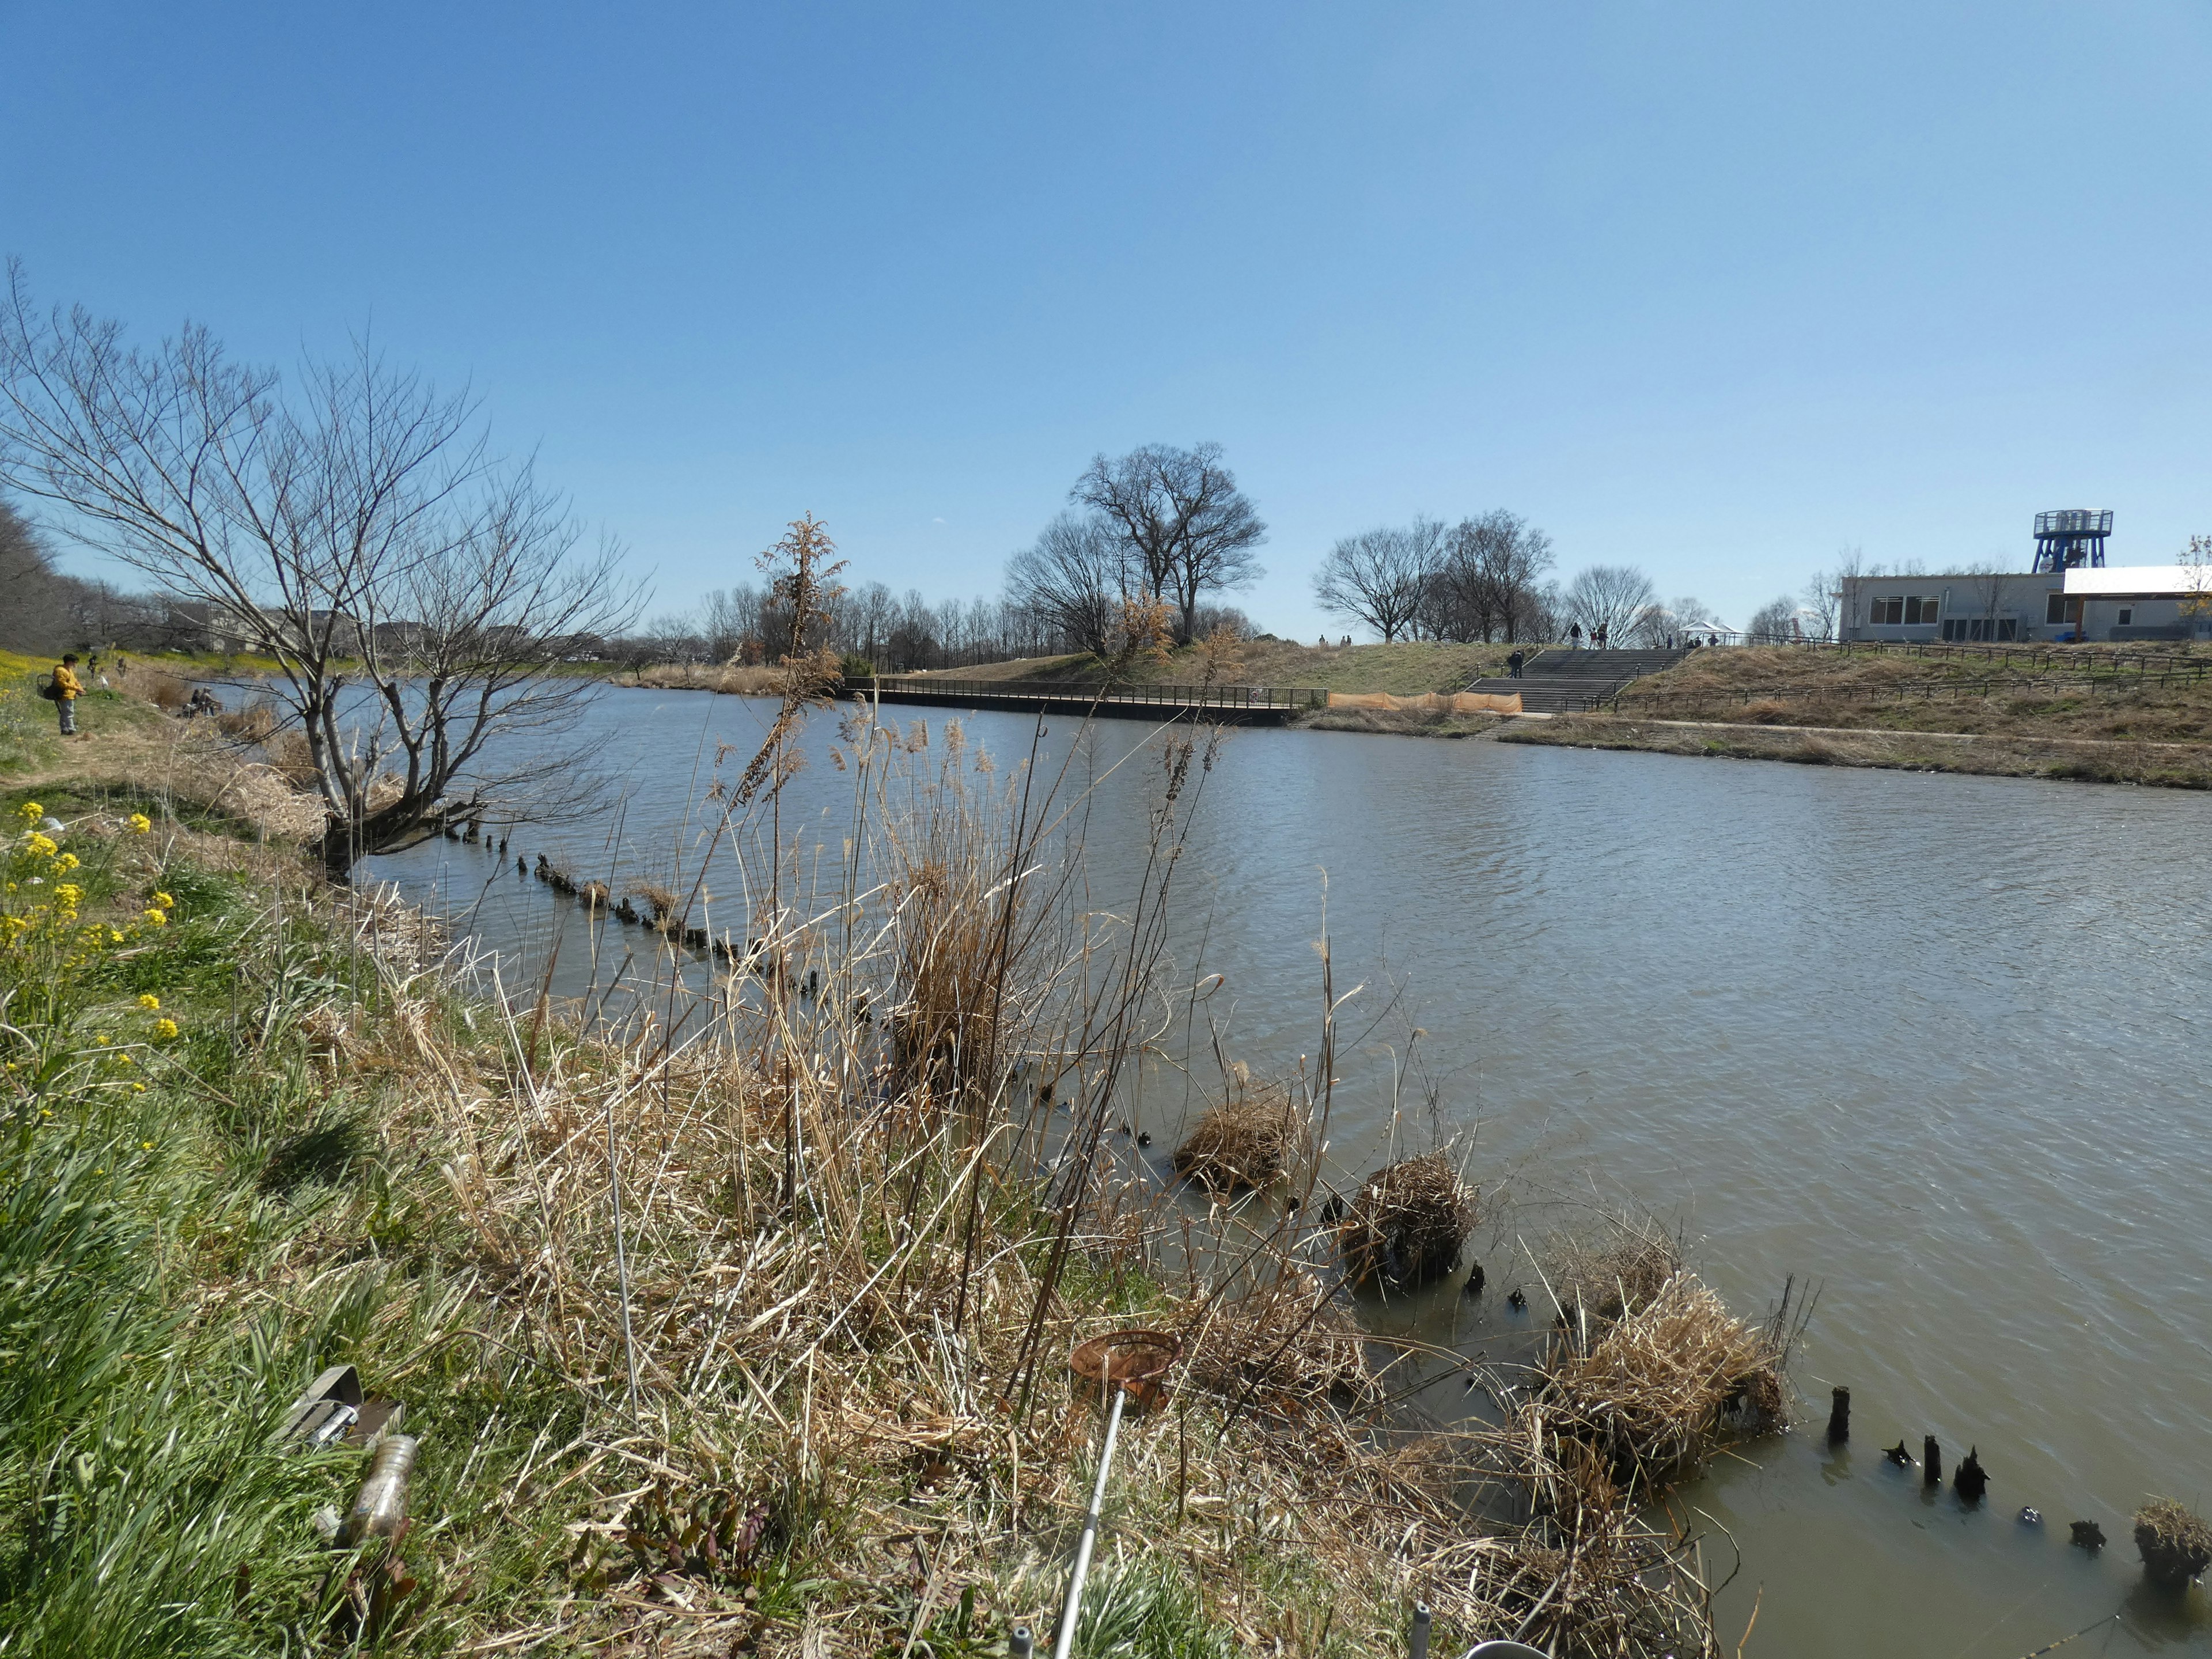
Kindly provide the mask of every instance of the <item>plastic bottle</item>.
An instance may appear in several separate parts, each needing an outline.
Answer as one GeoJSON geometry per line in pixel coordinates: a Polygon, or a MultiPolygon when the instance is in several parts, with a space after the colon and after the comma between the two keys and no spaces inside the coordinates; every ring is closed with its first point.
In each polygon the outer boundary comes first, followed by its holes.
{"type": "Polygon", "coordinates": [[[418,1441],[412,1436],[395,1435],[388,1437],[376,1450],[368,1473],[352,1504],[338,1540],[342,1547],[354,1547],[371,1537],[393,1537],[407,1520],[409,1480],[416,1458],[418,1441]]]}

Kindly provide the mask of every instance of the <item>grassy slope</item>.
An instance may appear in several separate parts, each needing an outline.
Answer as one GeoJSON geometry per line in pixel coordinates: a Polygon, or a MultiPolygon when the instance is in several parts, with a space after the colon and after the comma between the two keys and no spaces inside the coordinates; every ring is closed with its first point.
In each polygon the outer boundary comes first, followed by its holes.
{"type": "MultiPolygon", "coordinates": [[[[1320,647],[1279,641],[1252,641],[1237,647],[1243,670],[1233,677],[1238,683],[1277,687],[1322,688],[1346,692],[1383,691],[1401,696],[1461,690],[1484,674],[1502,673],[1511,647],[1422,642],[1320,647]]],[[[943,678],[1093,682],[1104,673],[1097,660],[1081,655],[1016,660],[943,672],[943,678]]],[[[1133,676],[1143,680],[1173,682],[1194,680],[1200,673],[1197,647],[1183,647],[1165,662],[1143,665],[1133,676]]]]}
{"type": "MultiPolygon", "coordinates": [[[[1832,764],[2212,788],[2212,681],[2157,683],[2170,653],[2052,647],[2033,670],[2018,659],[2011,666],[1967,653],[1951,657],[1780,647],[1702,651],[1674,668],[1636,683],[1614,713],[1516,724],[1499,733],[1502,741],[1832,764]],[[1660,722],[1713,722],[1699,729],[1660,722]]],[[[2171,653],[2212,669],[2212,652],[2171,653]]]]}
{"type": "MultiPolygon", "coordinates": [[[[0,1113],[0,1650],[75,1657],[341,1650],[385,1569],[381,1547],[333,1556],[307,1525],[318,1504],[344,1504],[362,1470],[357,1452],[296,1455],[271,1446],[274,1423],[299,1384],[327,1363],[357,1363],[370,1392],[402,1398],[422,1445],[404,1571],[415,1586],[374,1651],[446,1654],[500,1638],[561,1653],[637,1641],[662,1654],[887,1653],[919,1635],[940,1656],[983,1655],[1017,1616],[1045,1625],[1085,1479],[1089,1408],[1049,1404],[1025,1429],[978,1419],[927,1340],[914,1365],[875,1291],[891,1238],[864,1218],[836,1242],[730,1213],[774,1215],[776,1160],[763,1144],[735,1195],[743,1140],[704,1160],[669,1137],[749,1112],[709,1074],[677,1115],[625,1088],[623,1142],[640,1156],[631,1252],[648,1365],[638,1416],[626,1406],[594,1114],[625,1074],[623,1057],[507,1026],[417,971],[416,934],[402,912],[366,935],[284,861],[165,819],[155,799],[89,783],[39,790],[39,807],[70,823],[143,807],[160,822],[148,837],[64,836],[84,852],[88,911],[125,921],[160,891],[176,899],[172,921],[63,975],[67,1013],[40,1023],[17,1000],[0,1113]],[[679,1299],[681,1281],[776,1290],[696,1399],[654,1358],[726,1323],[730,1303],[679,1299]],[[802,1328],[863,1310],[823,1363],[783,1371],[795,1303],[802,1328]],[[731,1540],[756,1498],[768,1526],[753,1559],[718,1569],[702,1540],[731,1540]],[[182,1030],[161,1042],[143,994],[182,1030]]],[[[1401,1619],[1395,1572],[1371,1584],[1271,1521],[1296,1507],[1326,1539],[1322,1506],[1279,1474],[1256,1421],[1223,1446],[1194,1421],[1188,1499],[1158,1428],[1128,1437],[1097,1616],[1143,1659],[1212,1659],[1273,1631],[1316,1656],[1355,1654],[1401,1619]]],[[[1178,1313],[1140,1273],[1077,1255],[1049,1341],[1064,1352],[1070,1315],[1164,1324],[1178,1313]]],[[[975,1316],[978,1354],[1000,1366],[1027,1305],[1018,1298],[975,1316]]],[[[1391,1488],[1359,1488],[1340,1445],[1334,1480],[1359,1524],[1391,1488]]],[[[0,990],[25,991],[40,975],[0,952],[0,990]]],[[[994,1200],[992,1229],[1037,1225],[994,1200]]],[[[900,1169],[896,1192],[946,1211],[900,1169]]]]}
{"type": "MultiPolygon", "coordinates": [[[[41,775],[54,766],[65,763],[73,770],[84,763],[75,752],[64,762],[56,706],[35,694],[53,665],[47,660],[0,652],[0,778],[41,775]]],[[[137,740],[162,729],[164,719],[144,702],[113,690],[94,689],[77,700],[76,723],[95,751],[108,752],[122,743],[136,750],[137,740]]]]}
{"type": "MultiPolygon", "coordinates": [[[[2122,741],[2197,742],[2212,739],[2212,672],[2193,684],[2155,683],[2169,652],[2114,653],[2109,647],[2076,653],[2051,647],[2049,666],[2008,665],[1971,655],[1946,657],[1773,647],[1700,652],[1669,670],[1637,682],[1623,700],[1622,710],[1662,718],[1914,732],[1951,732],[2122,741]]],[[[2212,670],[2212,651],[2199,650],[2185,659],[2212,670]]]]}
{"type": "MultiPolygon", "coordinates": [[[[986,1659],[1017,1619],[1046,1632],[1089,1480],[1095,1409],[1069,1392],[1060,1362],[1077,1337],[1137,1323],[1183,1333],[1173,1410],[1126,1429],[1081,1652],[1184,1659],[1267,1650],[1321,1659],[1396,1650],[1413,1595],[1437,1606],[1440,1646],[1505,1633],[1534,1605],[1609,1626],[1602,1652],[1711,1652],[1700,1593],[1618,1496],[1579,1519],[1613,1587],[1564,1596],[1540,1588],[1576,1570],[1548,1521],[1476,1539],[1457,1503],[1471,1468],[1450,1437],[1373,1434],[1385,1389],[1323,1275],[1289,1256],[1228,1301],[1147,1273],[1143,1234],[1158,1218],[1104,1189],[1058,1280],[1045,1194],[1009,1170],[963,1200],[964,1117],[863,1085],[848,1097],[817,1049],[823,1009],[860,1006],[828,980],[811,1006],[764,1013],[743,1043],[669,1063],[471,1001],[428,966],[438,948],[411,913],[325,890],[282,855],[227,837],[223,821],[101,770],[92,743],[48,762],[38,813],[61,818],[87,911],[131,933],[60,958],[0,947],[0,1652],[124,1656],[537,1651],[986,1659]],[[357,1364],[369,1393],[403,1399],[421,1446],[410,1533],[399,1550],[329,1551],[307,1521],[359,1482],[359,1452],[294,1453],[271,1437],[299,1383],[332,1362],[357,1364]],[[1034,1412],[1003,1404],[1031,1340],[1044,1361],[1034,1412]]],[[[0,787],[0,853],[17,880],[41,854],[21,831],[21,781],[0,787]]],[[[1000,866],[981,854],[959,889],[927,843],[949,916],[1000,866]]],[[[10,916],[60,890],[52,872],[0,902],[10,916]]]]}

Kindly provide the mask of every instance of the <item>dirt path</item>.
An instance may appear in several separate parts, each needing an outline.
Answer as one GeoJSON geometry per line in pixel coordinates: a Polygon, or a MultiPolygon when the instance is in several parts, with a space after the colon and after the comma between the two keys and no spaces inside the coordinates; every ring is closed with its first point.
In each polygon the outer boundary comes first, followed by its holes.
{"type": "Polygon", "coordinates": [[[85,735],[64,741],[57,752],[5,777],[10,791],[125,786],[161,800],[218,811],[241,820],[273,839],[310,840],[320,832],[324,813],[317,798],[296,791],[252,748],[226,737],[210,720],[183,721],[161,714],[149,705],[106,703],[99,708],[97,726],[88,719],[85,735]]]}

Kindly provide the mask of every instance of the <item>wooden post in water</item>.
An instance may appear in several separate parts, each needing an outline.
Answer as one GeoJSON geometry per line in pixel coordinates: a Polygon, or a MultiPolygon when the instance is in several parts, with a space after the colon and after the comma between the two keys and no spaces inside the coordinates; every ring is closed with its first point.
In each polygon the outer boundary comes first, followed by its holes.
{"type": "Polygon", "coordinates": [[[1850,1434],[1850,1392],[1848,1387],[1838,1386],[1832,1389],[1832,1410],[1827,1428],[1827,1442],[1832,1446],[1847,1443],[1850,1434]]]}
{"type": "Polygon", "coordinates": [[[1930,1434],[1923,1438],[1923,1486],[1929,1488],[1940,1488],[1942,1477],[1940,1449],[1936,1438],[1930,1434]]]}

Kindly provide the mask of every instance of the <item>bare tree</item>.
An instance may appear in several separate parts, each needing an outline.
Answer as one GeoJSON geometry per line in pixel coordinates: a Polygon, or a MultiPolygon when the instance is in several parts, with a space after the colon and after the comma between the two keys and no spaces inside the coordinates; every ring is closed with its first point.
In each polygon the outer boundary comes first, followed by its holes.
{"type": "Polygon", "coordinates": [[[1257,636],[1258,631],[1249,617],[1241,608],[1223,605],[1204,605],[1198,609],[1195,619],[1198,637],[1202,642],[1220,636],[1237,642],[1250,641],[1257,636]]]}
{"type": "Polygon", "coordinates": [[[1845,581],[1869,573],[1862,548],[1849,544],[1839,550],[1833,568],[1814,572],[1803,593],[1805,608],[1811,613],[1818,637],[1828,641],[1838,637],[1845,581]]]}
{"type": "Polygon", "coordinates": [[[1142,599],[1170,601],[1181,613],[1181,638],[1193,638],[1197,607],[1207,593],[1248,586],[1263,574],[1252,551],[1266,539],[1266,526],[1224,464],[1220,445],[1204,441],[1187,450],[1149,445],[1112,461],[1100,453],[1070,492],[1071,500],[1091,508],[1112,524],[1133,562],[1133,575],[1140,575],[1142,599]]]}
{"type": "Polygon", "coordinates": [[[2182,575],[2183,597],[2179,612],[2193,634],[2212,620],[2212,535],[2191,535],[2178,562],[2182,575]]]}
{"type": "Polygon", "coordinates": [[[1100,515],[1066,513],[1049,522],[1033,544],[1013,556],[1007,567],[1006,585],[1010,600],[1041,617],[1079,650],[1104,656],[1122,604],[1130,594],[1126,544],[1113,524],[1100,515]]]}
{"type": "Polygon", "coordinates": [[[734,587],[714,590],[707,594],[700,610],[698,630],[708,657],[718,663],[729,664],[742,656],[747,641],[757,635],[762,599],[760,592],[750,584],[741,584],[734,587]]]}
{"type": "Polygon", "coordinates": [[[1520,516],[1501,508],[1462,522],[1455,535],[1475,564],[1486,593],[1489,610],[1495,617],[1507,642],[1516,642],[1532,619],[1534,597],[1543,575],[1555,562],[1550,537],[1520,516]]]}
{"type": "Polygon", "coordinates": [[[0,501],[0,648],[34,652],[71,641],[71,584],[54,567],[48,550],[32,523],[9,504],[0,501]]]}
{"type": "Polygon", "coordinates": [[[1578,572],[1570,583],[1564,596],[1570,622],[1578,623],[1586,635],[1594,638],[1601,635],[1609,643],[1629,630],[1638,616],[1657,601],[1657,592],[1648,575],[1636,567],[1596,565],[1578,572]]]}
{"type": "Polygon", "coordinates": [[[20,267],[12,264],[0,319],[0,483],[67,509],[81,538],[152,578],[170,598],[195,602],[278,667],[271,690],[305,734],[327,819],[319,849],[329,870],[343,875],[360,856],[413,845],[454,820],[519,811],[556,781],[580,777],[578,750],[565,740],[589,682],[548,676],[579,636],[622,632],[636,608],[612,544],[580,551],[581,531],[525,465],[493,459],[472,405],[388,368],[363,346],[347,362],[309,364],[289,393],[275,371],[232,363],[207,329],[193,325],[151,350],[126,345],[120,325],[76,308],[41,316],[32,307],[20,267]],[[532,731],[563,735],[544,744],[491,741],[532,731]]]}
{"type": "Polygon", "coordinates": [[[1410,526],[1380,527],[1339,539],[1314,577],[1315,599],[1326,612],[1366,624],[1390,643],[1413,627],[1443,556],[1444,532],[1442,524],[1418,516],[1410,526]]]}
{"type": "MultiPolygon", "coordinates": [[[[1994,641],[2000,635],[1999,611],[2015,573],[2002,558],[1986,558],[1965,566],[1966,586],[1979,614],[1981,639],[1994,641]]],[[[1966,636],[1972,637],[1972,629],[1971,619],[1966,636]]]]}
{"type": "Polygon", "coordinates": [[[1802,629],[1798,627],[1796,604],[1790,595],[1784,594],[1776,598],[1753,613],[1747,625],[1745,636],[1747,642],[1773,644],[1791,642],[1802,637],[1802,629]]]}

